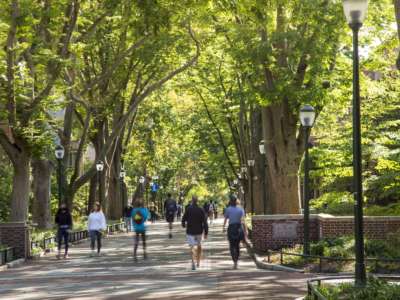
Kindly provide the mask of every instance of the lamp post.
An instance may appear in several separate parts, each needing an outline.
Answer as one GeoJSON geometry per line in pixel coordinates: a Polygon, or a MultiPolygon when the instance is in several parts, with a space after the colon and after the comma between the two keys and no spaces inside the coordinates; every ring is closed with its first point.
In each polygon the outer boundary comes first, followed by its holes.
{"type": "Polygon", "coordinates": [[[366,282],[366,275],[364,257],[363,217],[363,212],[362,177],[361,139],[360,110],[360,96],[359,73],[358,34],[366,15],[368,7],[368,0],[343,0],[343,6],[345,15],[348,23],[353,33],[353,173],[354,193],[355,207],[354,211],[355,217],[355,254],[356,258],[355,271],[355,282],[356,286],[365,286],[366,282]]]}
{"type": "Polygon", "coordinates": [[[266,170],[267,166],[266,161],[266,156],[265,158],[266,152],[265,141],[263,140],[261,140],[259,144],[259,151],[261,155],[262,159],[262,166],[263,166],[262,171],[262,175],[263,195],[264,202],[263,206],[263,210],[264,214],[267,214],[267,205],[268,201],[267,196],[267,190],[266,183],[267,185],[266,176],[266,170]]]}
{"type": "Polygon", "coordinates": [[[58,164],[58,199],[59,201],[58,206],[60,207],[62,203],[63,199],[63,187],[62,189],[63,183],[63,177],[62,179],[63,173],[63,160],[65,152],[65,150],[63,146],[59,144],[59,145],[56,146],[55,150],[55,154],[58,164]]]}
{"type": "Polygon", "coordinates": [[[143,191],[143,195],[145,191],[144,192],[144,187],[143,186],[145,182],[145,177],[143,176],[142,175],[139,179],[139,180],[141,191],[143,191]]]}
{"type": "Polygon", "coordinates": [[[249,186],[250,194],[251,212],[253,215],[254,213],[254,204],[253,187],[253,168],[255,164],[255,160],[254,159],[250,159],[247,161],[249,168],[249,182],[250,188],[249,186]]]}
{"type": "Polygon", "coordinates": [[[124,179],[126,175],[126,173],[124,167],[125,166],[122,166],[120,172],[120,178],[121,186],[120,191],[122,206],[121,204],[122,210],[122,214],[123,216],[124,209],[127,204],[126,202],[125,204],[125,194],[124,189],[125,191],[124,184],[124,179]]]}
{"type": "Polygon", "coordinates": [[[99,188],[98,190],[99,192],[99,201],[102,205],[103,203],[102,194],[101,174],[104,169],[104,165],[103,161],[99,160],[96,163],[97,176],[99,188]]]}
{"type": "Polygon", "coordinates": [[[241,187],[242,187],[240,191],[243,196],[243,206],[246,212],[247,201],[246,196],[247,198],[246,193],[245,188],[244,188],[246,180],[247,168],[244,164],[241,168],[241,176],[242,182],[241,187]]]}
{"type": "Polygon", "coordinates": [[[304,220],[303,224],[304,228],[304,236],[303,255],[310,255],[310,247],[309,220],[310,216],[309,203],[310,198],[309,185],[309,134],[315,120],[315,111],[313,107],[309,105],[306,105],[301,108],[300,113],[300,119],[304,132],[304,146],[305,150],[304,165],[304,174],[303,195],[303,199],[304,203],[303,208],[304,220]]]}

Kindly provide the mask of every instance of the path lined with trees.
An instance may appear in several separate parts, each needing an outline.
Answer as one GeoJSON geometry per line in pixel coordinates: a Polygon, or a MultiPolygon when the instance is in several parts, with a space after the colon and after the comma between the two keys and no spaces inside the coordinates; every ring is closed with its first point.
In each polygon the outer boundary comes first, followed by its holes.
{"type": "Polygon", "coordinates": [[[70,248],[70,259],[58,261],[53,253],[39,261],[33,261],[26,265],[0,273],[0,297],[6,299],[47,299],[55,297],[73,299],[191,299],[271,299],[288,300],[305,294],[307,276],[301,274],[258,270],[243,247],[239,270],[232,270],[232,262],[229,254],[228,243],[222,231],[222,220],[220,219],[212,224],[208,242],[204,242],[205,256],[200,269],[191,272],[190,258],[184,230],[175,223],[174,239],[168,239],[167,223],[158,223],[149,227],[148,251],[149,259],[144,262],[139,252],[139,262],[133,263],[133,234],[125,234],[110,236],[104,241],[103,257],[89,257],[90,251],[88,241],[70,248]]]}

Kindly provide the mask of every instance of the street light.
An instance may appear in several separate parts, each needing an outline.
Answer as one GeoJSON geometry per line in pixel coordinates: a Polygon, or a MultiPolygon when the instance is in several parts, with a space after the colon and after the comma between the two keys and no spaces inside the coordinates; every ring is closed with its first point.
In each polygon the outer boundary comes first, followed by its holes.
{"type": "Polygon", "coordinates": [[[247,163],[249,167],[249,174],[250,192],[250,197],[251,209],[251,213],[254,214],[254,203],[253,186],[253,168],[255,164],[255,160],[253,159],[249,159],[247,162],[247,163]]]}
{"type": "Polygon", "coordinates": [[[104,165],[103,161],[99,160],[96,163],[97,176],[99,189],[99,198],[98,198],[100,203],[103,203],[102,199],[103,197],[102,187],[101,180],[101,173],[104,169],[104,165]]]}
{"type": "Polygon", "coordinates": [[[259,144],[259,148],[260,154],[264,155],[265,153],[266,155],[265,144],[264,140],[261,140],[259,144]]]}
{"type": "Polygon", "coordinates": [[[62,164],[65,152],[65,150],[63,146],[59,144],[59,145],[56,146],[55,151],[55,156],[57,160],[58,164],[58,191],[59,207],[61,206],[63,197],[62,188],[62,183],[63,179],[62,177],[63,173],[62,166],[63,168],[63,164],[62,164]]]}
{"type": "Polygon", "coordinates": [[[309,221],[310,217],[309,202],[309,198],[310,194],[309,189],[309,134],[312,127],[315,121],[315,111],[313,107],[309,105],[306,105],[301,108],[300,113],[300,119],[304,132],[304,146],[305,150],[304,167],[304,177],[303,196],[304,206],[303,204],[304,214],[304,220],[303,224],[304,228],[304,236],[303,255],[310,255],[310,246],[309,221]]]}
{"type": "Polygon", "coordinates": [[[139,179],[139,183],[142,184],[144,184],[145,180],[145,179],[142,175],[139,179]]]}
{"type": "Polygon", "coordinates": [[[363,215],[362,190],[362,174],[361,141],[360,108],[360,96],[359,73],[359,64],[358,37],[359,31],[365,18],[368,7],[368,0],[344,0],[343,3],[344,12],[348,23],[353,32],[353,176],[354,192],[355,208],[354,212],[355,216],[355,254],[356,258],[355,271],[355,282],[356,286],[365,286],[366,282],[366,275],[364,257],[363,215]]]}

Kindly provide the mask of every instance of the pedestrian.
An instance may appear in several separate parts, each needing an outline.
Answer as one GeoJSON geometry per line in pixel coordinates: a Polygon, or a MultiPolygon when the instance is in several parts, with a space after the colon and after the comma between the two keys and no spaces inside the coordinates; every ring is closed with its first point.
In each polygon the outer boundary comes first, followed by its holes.
{"type": "Polygon", "coordinates": [[[244,220],[245,213],[242,207],[238,206],[238,202],[236,196],[230,194],[229,201],[229,205],[225,211],[225,217],[223,227],[223,232],[225,232],[226,223],[229,220],[228,232],[227,233],[228,238],[230,247],[230,251],[232,259],[234,264],[233,268],[236,269],[238,268],[238,262],[240,255],[240,243],[245,237],[246,228],[244,220]]]}
{"type": "Polygon", "coordinates": [[[172,238],[172,234],[173,224],[177,210],[177,204],[176,200],[173,199],[171,194],[169,193],[168,192],[167,198],[164,203],[164,208],[166,220],[168,222],[169,226],[169,236],[170,240],[172,238]]]}
{"type": "Polygon", "coordinates": [[[144,259],[147,259],[146,246],[146,224],[145,224],[149,216],[149,211],[144,207],[142,199],[138,199],[135,203],[135,207],[133,208],[131,217],[133,221],[134,231],[135,231],[134,244],[134,252],[133,257],[136,262],[137,260],[137,251],[139,244],[140,236],[142,240],[143,252],[144,259]]]}
{"type": "Polygon", "coordinates": [[[218,209],[217,205],[215,201],[213,201],[214,215],[214,219],[217,219],[218,217],[218,209]]]}
{"type": "Polygon", "coordinates": [[[190,247],[192,267],[192,270],[196,270],[196,264],[199,268],[202,254],[202,245],[201,245],[203,234],[205,239],[207,239],[208,233],[208,227],[206,215],[203,209],[198,206],[198,200],[197,196],[192,196],[192,202],[186,209],[182,219],[182,225],[184,228],[186,227],[187,240],[190,247]],[[197,264],[194,263],[197,262],[197,264]]]}
{"type": "Polygon", "coordinates": [[[155,223],[156,221],[156,215],[157,215],[156,211],[157,209],[155,205],[154,204],[153,202],[152,205],[150,207],[150,217],[151,223],[155,223]]]}
{"type": "Polygon", "coordinates": [[[59,209],[56,214],[55,219],[55,224],[56,222],[58,228],[57,233],[58,248],[57,259],[61,259],[61,251],[62,241],[64,240],[65,247],[64,258],[65,259],[69,258],[68,257],[68,251],[69,233],[72,229],[73,223],[71,214],[67,207],[65,203],[62,203],[59,209]]]}
{"type": "Polygon", "coordinates": [[[182,213],[182,206],[180,202],[177,206],[177,217],[178,221],[181,221],[182,213]]]}
{"type": "Polygon", "coordinates": [[[124,218],[126,230],[127,233],[132,231],[132,221],[131,217],[132,207],[129,203],[124,209],[124,218]]]}
{"type": "Polygon", "coordinates": [[[106,230],[107,226],[105,217],[102,211],[101,204],[97,201],[93,210],[90,214],[88,218],[88,229],[91,242],[90,244],[91,248],[91,256],[95,256],[95,245],[97,241],[97,256],[100,256],[100,253],[102,245],[102,232],[106,230]]]}

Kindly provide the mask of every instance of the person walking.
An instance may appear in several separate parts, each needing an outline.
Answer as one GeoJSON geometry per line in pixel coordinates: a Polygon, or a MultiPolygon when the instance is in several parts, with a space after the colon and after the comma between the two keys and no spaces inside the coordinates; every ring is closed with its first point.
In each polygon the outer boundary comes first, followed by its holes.
{"type": "Polygon", "coordinates": [[[135,204],[135,207],[133,208],[131,217],[133,221],[133,224],[135,233],[134,242],[134,250],[133,257],[136,262],[137,260],[137,251],[139,244],[140,236],[142,240],[143,252],[144,259],[147,259],[146,246],[146,227],[145,223],[148,219],[149,215],[149,211],[143,205],[143,201],[141,200],[137,200],[135,204]]]}
{"type": "Polygon", "coordinates": [[[132,231],[132,221],[131,217],[132,209],[133,209],[131,205],[127,205],[124,209],[124,218],[126,230],[127,233],[132,231]]]}
{"type": "Polygon", "coordinates": [[[69,233],[72,228],[73,223],[71,214],[67,207],[65,203],[63,203],[60,207],[56,214],[55,219],[55,224],[56,222],[58,228],[57,233],[58,248],[58,252],[56,256],[58,260],[59,259],[61,258],[61,253],[62,241],[64,240],[65,247],[64,258],[65,259],[69,258],[68,257],[68,251],[69,233]]]}
{"type": "Polygon", "coordinates": [[[240,255],[240,243],[245,237],[246,228],[245,224],[244,219],[245,214],[243,209],[237,205],[237,199],[235,195],[230,195],[229,201],[229,205],[226,209],[224,215],[225,217],[223,225],[223,232],[225,232],[226,223],[229,220],[228,232],[227,233],[228,238],[230,247],[230,251],[232,259],[234,264],[233,268],[236,269],[238,268],[238,262],[240,255]]]}
{"type": "Polygon", "coordinates": [[[168,193],[166,201],[164,203],[164,208],[166,220],[168,222],[169,226],[169,236],[170,240],[172,238],[172,234],[173,224],[177,210],[177,204],[176,200],[173,199],[171,194],[169,193],[168,193]]]}
{"type": "Polygon", "coordinates": [[[102,248],[102,232],[105,231],[107,227],[106,220],[101,208],[101,204],[98,202],[96,202],[94,209],[90,214],[88,218],[88,229],[91,242],[90,244],[91,248],[91,256],[95,256],[95,245],[97,241],[97,256],[100,256],[101,246],[102,248]]]}
{"type": "Polygon", "coordinates": [[[192,202],[186,209],[182,219],[182,227],[186,228],[187,239],[190,249],[192,266],[192,270],[196,270],[196,266],[200,268],[200,264],[202,253],[202,238],[204,234],[204,239],[207,239],[208,233],[208,227],[206,215],[203,209],[198,206],[198,200],[197,196],[192,196],[192,202]]]}

